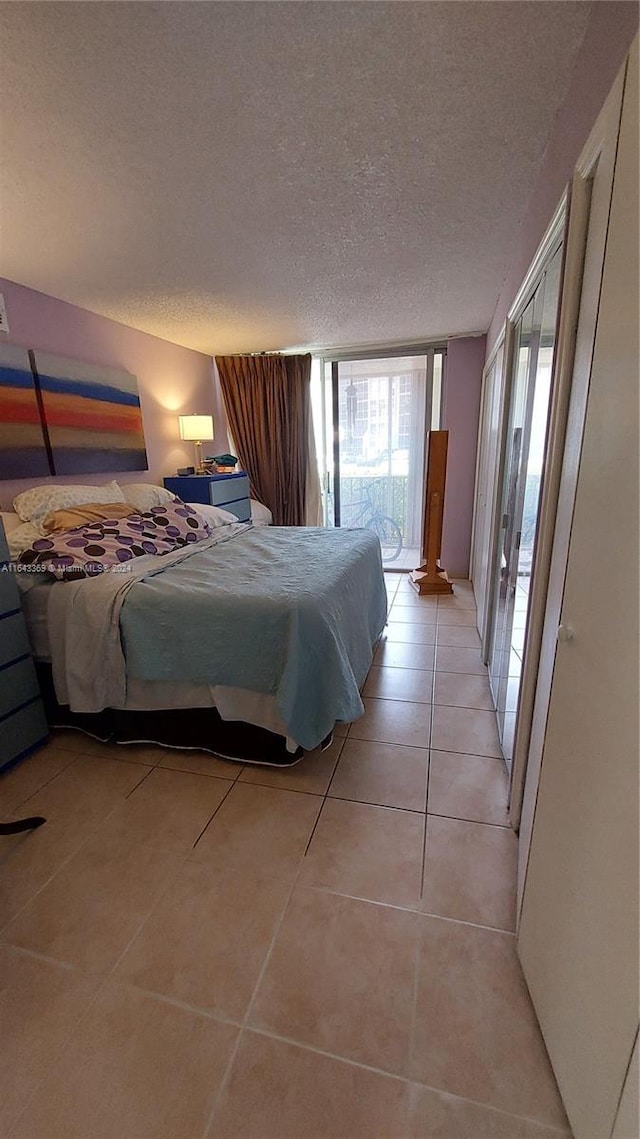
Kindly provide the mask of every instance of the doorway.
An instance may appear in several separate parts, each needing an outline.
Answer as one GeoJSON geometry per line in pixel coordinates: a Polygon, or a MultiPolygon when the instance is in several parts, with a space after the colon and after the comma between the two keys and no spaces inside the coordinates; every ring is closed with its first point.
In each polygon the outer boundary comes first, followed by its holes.
{"type": "Polygon", "coordinates": [[[404,354],[325,359],[322,364],[323,415],[322,476],[325,526],[373,529],[380,541],[385,570],[408,571],[421,563],[426,432],[440,426],[445,351],[430,349],[404,354]]]}
{"type": "Polygon", "coordinates": [[[517,719],[523,657],[529,616],[530,585],[533,568],[550,404],[552,370],[562,262],[562,247],[559,243],[541,276],[532,296],[515,328],[511,394],[505,460],[500,499],[501,527],[497,553],[492,571],[493,621],[489,659],[489,677],[495,706],[502,749],[507,766],[511,766],[517,719]]]}

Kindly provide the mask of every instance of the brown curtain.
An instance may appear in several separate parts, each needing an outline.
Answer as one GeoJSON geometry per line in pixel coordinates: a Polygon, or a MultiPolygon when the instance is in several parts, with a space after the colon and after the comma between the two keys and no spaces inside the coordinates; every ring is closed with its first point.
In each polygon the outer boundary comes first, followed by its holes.
{"type": "Polygon", "coordinates": [[[243,467],[249,475],[251,495],[272,510],[274,525],[304,526],[308,451],[308,432],[310,409],[310,387],[311,355],[272,355],[260,356],[221,356],[216,359],[228,420],[243,467]]]}

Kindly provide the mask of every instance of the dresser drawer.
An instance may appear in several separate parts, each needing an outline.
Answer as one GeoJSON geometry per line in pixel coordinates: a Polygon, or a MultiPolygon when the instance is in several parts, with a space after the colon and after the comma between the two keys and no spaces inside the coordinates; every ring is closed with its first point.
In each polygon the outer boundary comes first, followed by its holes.
{"type": "Polygon", "coordinates": [[[42,704],[40,700],[14,713],[0,723],[0,771],[7,765],[45,740],[48,734],[48,728],[42,704]]]}
{"type": "Polygon", "coordinates": [[[8,546],[3,526],[0,525],[0,563],[4,562],[9,560],[9,553],[8,546]]]}
{"type": "Polygon", "coordinates": [[[168,477],[163,480],[165,488],[185,502],[209,504],[209,481],[206,476],[182,476],[168,477]]]}
{"type": "Polygon", "coordinates": [[[210,500],[212,505],[218,506],[236,515],[240,521],[250,521],[249,482],[247,474],[238,474],[210,482],[210,500]]]}
{"type": "Polygon", "coordinates": [[[0,668],[9,662],[30,652],[30,646],[23,616],[20,612],[0,619],[0,668]]]}
{"type": "Polygon", "coordinates": [[[214,479],[210,483],[210,498],[211,504],[224,507],[227,503],[249,497],[249,482],[247,474],[240,474],[214,479]]]}
{"type": "Polygon", "coordinates": [[[181,476],[164,478],[165,488],[186,502],[209,504],[220,507],[234,514],[242,522],[249,522],[251,515],[249,493],[249,478],[243,471],[238,473],[191,476],[181,476]]]}
{"type": "Polygon", "coordinates": [[[20,597],[17,583],[15,579],[15,575],[7,569],[0,568],[0,615],[12,611],[20,609],[20,597]]]}
{"type": "MultiPolygon", "coordinates": [[[[29,658],[0,670],[0,720],[14,709],[39,695],[39,688],[32,659],[29,658]]],[[[3,725],[0,723],[0,732],[3,732],[3,725]]]]}

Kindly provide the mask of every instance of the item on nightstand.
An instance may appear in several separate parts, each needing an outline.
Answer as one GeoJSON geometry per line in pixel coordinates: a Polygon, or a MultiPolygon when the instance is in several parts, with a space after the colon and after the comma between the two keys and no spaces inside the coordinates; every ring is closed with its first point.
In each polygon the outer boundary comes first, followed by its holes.
{"type": "Polygon", "coordinates": [[[210,456],[206,457],[205,462],[212,465],[212,471],[216,473],[234,473],[236,469],[238,461],[237,457],[229,453],[225,453],[217,456],[210,456]]]}
{"type": "Polygon", "coordinates": [[[187,466],[189,467],[178,468],[176,472],[177,476],[189,476],[195,474],[195,467],[191,466],[187,466]]]}

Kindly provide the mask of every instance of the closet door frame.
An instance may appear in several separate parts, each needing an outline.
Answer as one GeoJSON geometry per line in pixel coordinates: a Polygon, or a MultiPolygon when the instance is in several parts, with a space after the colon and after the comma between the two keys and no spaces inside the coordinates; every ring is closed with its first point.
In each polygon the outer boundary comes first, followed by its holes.
{"type": "Polygon", "coordinates": [[[570,189],[565,196],[569,209],[566,235],[558,333],[555,355],[552,400],[534,565],[528,627],[523,662],[518,723],[514,747],[509,810],[512,826],[519,831],[518,916],[519,921],[541,765],[561,611],[595,337],[623,93],[623,78],[619,75],[577,163],[570,189]]]}

